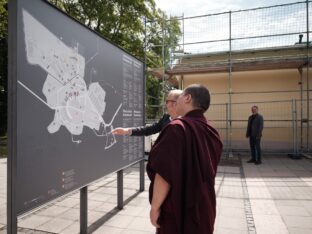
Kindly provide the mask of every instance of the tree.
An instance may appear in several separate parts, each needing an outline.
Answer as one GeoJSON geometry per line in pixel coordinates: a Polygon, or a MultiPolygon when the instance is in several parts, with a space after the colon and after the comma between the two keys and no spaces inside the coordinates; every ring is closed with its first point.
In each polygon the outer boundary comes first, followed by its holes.
{"type": "Polygon", "coordinates": [[[109,40],[125,49],[134,55],[140,58],[144,58],[143,40],[144,42],[144,27],[143,16],[152,17],[150,9],[156,8],[153,0],[135,0],[131,1],[119,0],[110,1],[106,0],[60,0],[51,0],[51,2],[71,16],[87,26],[91,28],[109,40]]]}
{"type": "Polygon", "coordinates": [[[8,42],[7,44],[8,28],[8,19],[7,0],[0,0],[0,136],[2,136],[6,133],[7,129],[7,90],[7,48],[8,42]]]}
{"type": "MultiPolygon", "coordinates": [[[[145,24],[145,18],[147,22],[146,33],[147,37],[146,44],[146,50],[147,58],[146,65],[151,68],[160,67],[166,67],[169,63],[169,51],[176,47],[181,32],[178,21],[173,18],[169,20],[165,13],[156,8],[154,0],[131,0],[133,1],[119,0],[110,1],[104,0],[99,0],[95,1],[91,0],[51,0],[50,2],[54,4],[65,12],[99,33],[109,40],[125,49],[138,58],[144,60],[145,24]],[[160,47],[164,44],[167,46],[160,47]]],[[[146,84],[147,96],[146,102],[150,108],[147,108],[147,118],[154,118],[163,113],[159,113],[159,109],[153,106],[159,107],[162,103],[163,98],[165,91],[161,89],[168,86],[161,84],[162,81],[148,73],[146,84]]]]}

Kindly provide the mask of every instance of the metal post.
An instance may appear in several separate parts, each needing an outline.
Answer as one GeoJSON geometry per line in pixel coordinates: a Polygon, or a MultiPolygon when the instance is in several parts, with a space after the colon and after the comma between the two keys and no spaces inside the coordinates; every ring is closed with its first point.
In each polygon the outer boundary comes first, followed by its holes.
{"type": "Polygon", "coordinates": [[[307,20],[306,18],[307,26],[307,63],[307,149],[308,153],[310,151],[310,147],[309,143],[310,135],[309,130],[310,132],[310,103],[309,96],[310,98],[309,91],[310,93],[309,78],[309,68],[310,64],[309,53],[309,43],[310,45],[309,38],[309,0],[306,0],[306,14],[307,20]]]}
{"type": "Polygon", "coordinates": [[[301,155],[298,152],[297,135],[297,112],[296,101],[294,98],[292,101],[292,116],[293,134],[293,154],[290,155],[292,159],[301,159],[301,155]]]}
{"type": "Polygon", "coordinates": [[[87,234],[88,222],[88,193],[87,186],[86,186],[80,189],[80,233],[83,234],[87,234]]]}
{"type": "Polygon", "coordinates": [[[186,51],[184,50],[185,48],[184,49],[185,38],[184,23],[184,12],[182,15],[182,28],[183,42],[183,53],[186,51]]]}
{"type": "Polygon", "coordinates": [[[298,70],[300,74],[300,80],[299,85],[300,83],[300,151],[304,150],[303,149],[303,121],[302,123],[303,117],[303,73],[302,68],[299,68],[298,70]]]}
{"type": "MultiPolygon", "coordinates": [[[[143,93],[145,97],[146,93],[146,84],[147,76],[146,78],[147,70],[147,43],[146,26],[146,17],[144,18],[145,26],[145,37],[144,42],[145,40],[144,47],[144,78],[145,76],[144,84],[144,88],[143,93]]],[[[144,191],[145,187],[144,186],[145,175],[144,166],[145,146],[145,142],[143,138],[143,159],[141,162],[143,165],[140,164],[140,186],[140,191],[144,191]],[[142,171],[143,169],[143,172],[141,172],[142,171]]],[[[144,108],[143,114],[144,124],[146,124],[145,114],[146,110],[146,106],[144,105],[143,104],[144,108]]],[[[143,101],[145,102],[146,100],[144,97],[143,101]]]]}
{"type": "Polygon", "coordinates": [[[180,86],[179,88],[182,90],[184,89],[184,75],[181,75],[180,86]]]}
{"type": "MultiPolygon", "coordinates": [[[[163,13],[162,24],[162,63],[163,69],[162,82],[162,86],[164,92],[165,89],[165,31],[164,26],[165,22],[164,15],[163,13]]],[[[163,111],[163,115],[165,112],[165,105],[162,105],[163,111]]],[[[161,103],[165,103],[165,97],[163,94],[163,102],[161,103]]]]}
{"type": "Polygon", "coordinates": [[[297,155],[300,155],[300,153],[298,149],[298,115],[297,106],[297,102],[295,98],[294,103],[295,119],[295,151],[297,155]]]}
{"type": "Polygon", "coordinates": [[[297,116],[296,109],[296,100],[293,99],[292,102],[292,119],[293,135],[293,155],[296,155],[297,154],[296,139],[296,114],[297,116]]]}
{"type": "Polygon", "coordinates": [[[144,191],[145,187],[145,166],[144,159],[140,161],[140,186],[139,190],[140,192],[144,191]]]}
{"type": "Polygon", "coordinates": [[[8,116],[8,149],[7,172],[7,234],[17,234],[17,218],[16,195],[17,159],[17,86],[17,28],[17,14],[18,16],[17,1],[15,0],[11,0],[8,5],[9,10],[8,45],[8,116]]]}
{"type": "Polygon", "coordinates": [[[227,144],[226,142],[227,148],[227,156],[229,156],[229,146],[230,148],[229,143],[229,120],[228,113],[229,115],[228,110],[228,103],[226,103],[226,140],[227,144]]]}
{"type": "MultiPolygon", "coordinates": [[[[146,123],[145,114],[147,102],[146,97],[146,90],[147,72],[147,20],[145,16],[144,18],[144,30],[145,28],[144,36],[145,34],[144,43],[144,76],[144,82],[143,93],[144,97],[143,99],[144,103],[143,108],[144,108],[143,113],[144,126],[146,123]]],[[[144,145],[144,141],[143,139],[143,143],[144,145]]],[[[144,147],[145,149],[145,144],[144,147]]]]}
{"type": "Polygon", "coordinates": [[[229,104],[228,108],[229,112],[229,135],[230,133],[229,142],[229,157],[232,157],[232,119],[232,81],[232,47],[231,28],[231,10],[229,13],[229,104]]]}
{"type": "Polygon", "coordinates": [[[123,201],[123,170],[121,170],[117,172],[117,208],[121,210],[122,208],[123,210],[123,204],[124,206],[123,201]]]}

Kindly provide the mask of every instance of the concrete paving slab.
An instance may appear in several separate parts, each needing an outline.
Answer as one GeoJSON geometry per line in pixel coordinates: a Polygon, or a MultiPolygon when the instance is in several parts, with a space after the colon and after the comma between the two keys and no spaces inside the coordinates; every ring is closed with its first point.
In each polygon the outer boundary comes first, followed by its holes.
{"type": "Polygon", "coordinates": [[[292,216],[284,215],[282,216],[284,221],[287,226],[287,227],[292,228],[297,228],[312,229],[312,217],[293,216],[292,216]]]}
{"type": "MultiPolygon", "coordinates": [[[[224,162],[219,166],[215,186],[217,197],[217,215],[214,234],[239,233],[271,233],[312,233],[312,160],[305,159],[299,160],[292,160],[287,157],[271,157],[267,156],[261,165],[246,164],[247,157],[240,158],[242,164],[231,162],[231,166],[227,166],[224,162]]],[[[148,200],[148,193],[149,179],[145,177],[146,191],[140,193],[120,211],[116,209],[117,201],[116,174],[104,177],[88,187],[88,225],[93,225],[94,233],[117,233],[154,234],[155,230],[149,220],[149,214],[150,206],[148,200]],[[105,216],[105,222],[99,223],[105,216]]],[[[56,233],[78,233],[80,228],[79,219],[79,192],[74,192],[62,198],[56,200],[48,206],[44,207],[37,211],[19,219],[19,233],[23,234],[28,233],[56,233]]],[[[139,178],[138,167],[127,170],[124,174],[124,199],[130,197],[139,189],[139,178]]],[[[6,233],[6,185],[0,183],[0,233],[6,233]]],[[[0,173],[7,165],[0,158],[0,173]]],[[[1,173],[0,180],[6,183],[6,173],[1,173]]]]}
{"type": "Polygon", "coordinates": [[[254,215],[254,219],[256,228],[257,234],[269,234],[267,233],[274,234],[272,233],[276,234],[278,233],[281,234],[287,234],[288,232],[287,228],[282,219],[279,215],[256,215],[258,214],[254,215]]]}
{"type": "Polygon", "coordinates": [[[307,217],[311,215],[306,211],[306,209],[304,207],[300,206],[277,206],[277,208],[279,212],[282,216],[305,216],[307,217]]]}
{"type": "Polygon", "coordinates": [[[74,221],[78,221],[77,222],[79,221],[80,211],[81,210],[74,208],[72,208],[67,211],[58,216],[58,217],[62,219],[66,219],[74,221]]]}
{"type": "Polygon", "coordinates": [[[105,215],[105,213],[101,212],[100,212],[93,210],[92,211],[88,210],[88,224],[89,226],[94,223],[105,215]]]}
{"type": "Polygon", "coordinates": [[[124,215],[118,214],[118,216],[114,216],[105,223],[106,226],[121,228],[127,228],[135,218],[135,217],[128,215],[124,215]]]}
{"type": "Polygon", "coordinates": [[[217,227],[216,229],[215,227],[214,234],[249,234],[247,230],[238,230],[227,228],[217,227]]]}
{"type": "Polygon", "coordinates": [[[254,215],[279,215],[279,212],[275,205],[274,201],[273,200],[251,199],[250,202],[252,209],[253,216],[254,215]]]}
{"type": "Polygon", "coordinates": [[[129,229],[133,231],[137,231],[148,232],[152,233],[155,232],[155,227],[150,223],[149,216],[145,217],[135,217],[132,221],[127,227],[127,229],[129,229]]]}
{"type": "Polygon", "coordinates": [[[32,215],[19,220],[18,225],[18,227],[33,229],[35,229],[44,224],[50,221],[51,219],[51,217],[44,216],[40,215],[32,215]]]}
{"type": "Polygon", "coordinates": [[[57,204],[58,206],[72,208],[76,206],[80,203],[80,200],[76,198],[68,197],[65,198],[60,200],[59,200],[57,204]]]}
{"type": "Polygon", "coordinates": [[[244,218],[240,217],[234,217],[233,215],[229,221],[229,217],[227,216],[219,215],[217,216],[216,227],[214,228],[220,229],[218,228],[234,230],[245,232],[247,231],[247,223],[245,217],[244,218]]]}
{"type": "Polygon", "coordinates": [[[294,228],[290,228],[288,229],[290,234],[310,234],[312,233],[312,229],[295,228],[294,228]]]}
{"type": "Polygon", "coordinates": [[[57,218],[52,218],[54,219],[51,219],[47,222],[43,224],[36,228],[43,231],[45,231],[55,233],[59,233],[67,227],[68,227],[74,223],[74,221],[57,218]]]}
{"type": "Polygon", "coordinates": [[[57,206],[52,205],[54,206],[49,206],[51,207],[44,208],[38,211],[37,214],[41,216],[52,217],[56,217],[69,210],[71,208],[67,207],[57,206]]]}
{"type": "Polygon", "coordinates": [[[75,222],[69,226],[62,230],[61,231],[62,234],[76,234],[80,232],[80,226],[79,222],[75,221],[77,222],[75,222]]]}
{"type": "Polygon", "coordinates": [[[104,203],[100,206],[95,208],[94,211],[98,211],[104,213],[104,212],[108,212],[115,208],[116,206],[116,200],[115,203],[107,203],[109,202],[104,203]]]}
{"type": "Polygon", "coordinates": [[[137,206],[139,207],[128,205],[127,205],[118,213],[121,215],[139,216],[141,212],[145,211],[143,206],[137,206]]]}
{"type": "Polygon", "coordinates": [[[228,198],[221,198],[217,204],[218,204],[222,207],[227,207],[232,208],[230,207],[236,208],[240,208],[244,207],[244,203],[242,199],[228,198]]]}
{"type": "Polygon", "coordinates": [[[223,206],[221,205],[218,211],[218,212],[220,215],[221,216],[230,217],[228,218],[234,217],[242,219],[246,218],[245,217],[245,211],[243,207],[229,207],[223,206]]]}
{"type": "Polygon", "coordinates": [[[95,234],[101,234],[105,233],[114,234],[118,234],[122,233],[123,229],[115,227],[112,227],[104,225],[104,226],[101,227],[94,232],[92,233],[95,234]]]}

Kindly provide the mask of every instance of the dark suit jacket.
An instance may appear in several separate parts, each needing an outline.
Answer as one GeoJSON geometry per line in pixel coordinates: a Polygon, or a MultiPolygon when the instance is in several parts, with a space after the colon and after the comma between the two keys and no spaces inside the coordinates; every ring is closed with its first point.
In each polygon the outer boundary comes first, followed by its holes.
{"type": "Polygon", "coordinates": [[[252,117],[253,115],[250,116],[248,120],[248,124],[247,128],[246,137],[253,137],[260,138],[262,136],[263,124],[263,119],[262,115],[258,114],[257,113],[254,119],[251,124],[252,117]]]}
{"type": "Polygon", "coordinates": [[[131,136],[147,136],[160,132],[170,121],[170,115],[168,114],[164,114],[162,118],[157,122],[151,125],[142,126],[134,128],[132,128],[132,132],[131,136]]]}

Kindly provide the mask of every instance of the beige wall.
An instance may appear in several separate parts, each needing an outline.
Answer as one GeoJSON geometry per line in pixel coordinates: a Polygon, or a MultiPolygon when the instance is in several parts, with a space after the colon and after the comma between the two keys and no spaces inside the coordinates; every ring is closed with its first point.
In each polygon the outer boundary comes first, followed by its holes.
{"type": "MultiPolygon", "coordinates": [[[[234,92],[232,96],[232,102],[245,102],[247,98],[250,101],[259,101],[282,100],[290,100],[294,98],[300,99],[300,86],[298,83],[300,80],[300,75],[297,69],[291,69],[287,70],[280,70],[260,71],[236,72],[232,73],[232,92],[234,92]],[[235,92],[253,92],[274,91],[284,91],[286,90],[298,91],[298,93],[284,93],[272,94],[268,93],[262,94],[257,93],[255,94],[235,94],[235,92]]],[[[229,77],[228,73],[216,73],[214,74],[202,74],[184,75],[183,81],[184,87],[193,83],[200,83],[207,86],[212,94],[212,103],[224,103],[228,102],[228,95],[220,95],[217,93],[228,93],[229,89],[229,77]]],[[[306,90],[306,73],[304,73],[304,84],[306,90]]],[[[312,84],[312,82],[310,78],[310,88],[312,84]]]]}
{"type": "MultiPolygon", "coordinates": [[[[255,104],[259,106],[260,113],[264,116],[265,121],[264,138],[264,144],[273,145],[280,145],[280,147],[292,147],[293,136],[292,125],[293,112],[292,99],[300,100],[300,72],[296,69],[288,69],[284,70],[250,71],[232,73],[232,104],[231,119],[235,121],[232,124],[232,136],[233,142],[244,145],[244,147],[248,147],[245,137],[245,130],[247,123],[247,117],[251,114],[250,107],[255,104]],[[271,91],[293,91],[291,92],[269,92],[271,91]],[[249,92],[240,95],[239,92],[249,92]]],[[[229,103],[229,77],[228,73],[217,73],[213,74],[196,74],[183,76],[183,88],[194,83],[199,83],[205,85],[210,91],[212,95],[211,108],[206,114],[207,118],[213,121],[214,125],[219,128],[223,139],[225,139],[226,117],[226,103],[229,103]]],[[[303,89],[307,90],[307,83],[306,70],[303,73],[303,89]]],[[[300,119],[300,102],[297,100],[297,118],[300,119]]],[[[306,117],[307,104],[303,102],[303,117],[306,117]]],[[[310,116],[312,116],[312,101],[310,104],[310,116]]],[[[302,95],[305,100],[307,96],[306,90],[302,95]]],[[[310,90],[312,87],[312,80],[310,77],[310,90]]],[[[312,97],[312,92],[310,92],[310,100],[312,97]]],[[[311,78],[312,69],[310,69],[310,76],[311,78]]]]}

